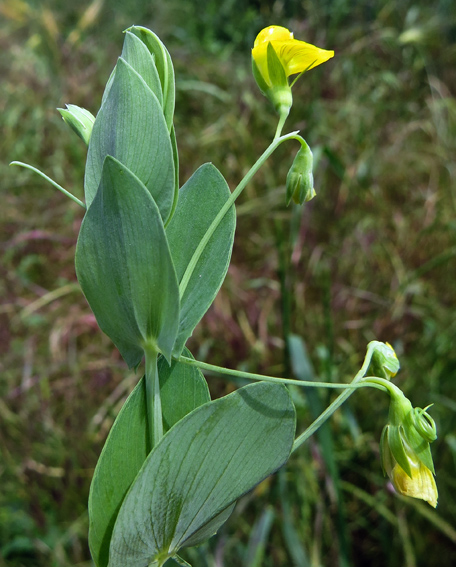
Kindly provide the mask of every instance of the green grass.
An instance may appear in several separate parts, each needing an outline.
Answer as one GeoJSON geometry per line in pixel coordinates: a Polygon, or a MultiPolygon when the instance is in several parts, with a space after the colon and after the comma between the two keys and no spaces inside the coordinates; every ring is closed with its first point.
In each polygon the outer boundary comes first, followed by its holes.
{"type": "MultiPolygon", "coordinates": [[[[204,161],[213,161],[233,188],[273,137],[276,119],[251,78],[249,47],[260,28],[275,22],[291,28],[299,38],[336,51],[336,58],[302,77],[294,89],[295,103],[285,130],[299,129],[314,150],[316,198],[303,209],[285,209],[285,177],[298,147],[291,144],[280,148],[241,196],[233,261],[222,290],[188,345],[194,355],[214,363],[257,372],[289,375],[291,366],[285,339],[290,332],[304,339],[316,378],[347,382],[357,371],[370,339],[392,342],[403,365],[396,381],[417,407],[433,402],[432,414],[438,425],[439,439],[432,445],[440,497],[436,512],[420,502],[395,496],[381,472],[378,443],[388,410],[386,398],[377,391],[361,391],[332,419],[328,436],[315,437],[293,457],[286,468],[242,500],[225,528],[201,548],[186,552],[193,567],[212,567],[220,556],[225,564],[249,567],[343,565],[345,561],[354,566],[452,566],[456,560],[456,436],[455,352],[456,152],[456,20],[451,2],[358,2],[355,9],[347,2],[264,2],[260,8],[236,1],[210,2],[202,18],[195,3],[106,2],[86,29],[80,21],[85,7],[57,2],[23,3],[0,1],[0,146],[1,222],[0,304],[0,567],[89,565],[86,506],[91,475],[109,427],[136,379],[126,368],[112,344],[100,331],[76,283],[72,259],[83,211],[31,172],[7,166],[11,160],[28,161],[81,198],[85,150],[54,109],[70,102],[97,112],[104,84],[121,48],[122,30],[133,23],[149,26],[164,39],[173,57],[177,79],[176,129],[181,161],[181,183],[204,161]],[[343,506],[344,523],[336,518],[343,506]]],[[[295,393],[301,431],[310,422],[315,401],[304,392],[295,393]]],[[[209,376],[213,396],[224,395],[236,386],[209,376]]],[[[329,396],[322,392],[316,402],[326,404],[329,396]]]]}

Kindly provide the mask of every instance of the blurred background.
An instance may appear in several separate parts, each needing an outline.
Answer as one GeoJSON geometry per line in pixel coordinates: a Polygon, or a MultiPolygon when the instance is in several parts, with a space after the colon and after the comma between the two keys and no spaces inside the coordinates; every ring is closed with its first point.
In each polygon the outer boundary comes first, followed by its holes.
{"type": "MultiPolygon", "coordinates": [[[[113,345],[99,330],[76,282],[73,261],[82,210],[35,174],[7,164],[16,159],[37,166],[81,199],[86,147],[63,122],[55,108],[71,102],[97,113],[105,83],[121,51],[124,29],[133,24],[148,26],[164,40],[174,60],[177,82],[176,127],[183,183],[200,164],[210,160],[222,171],[232,189],[268,145],[276,128],[276,118],[251,77],[250,49],[258,31],[274,23],[294,31],[295,37],[337,52],[334,59],[304,75],[294,87],[294,105],[284,131],[299,129],[314,151],[316,198],[303,208],[285,208],[285,178],[298,147],[291,143],[281,146],[245,191],[237,206],[239,216],[233,258],[224,286],[188,345],[197,358],[243,370],[309,379],[350,381],[360,367],[369,340],[390,341],[403,366],[395,380],[416,407],[432,404],[440,438],[432,445],[440,500],[436,511],[423,502],[397,496],[381,472],[378,441],[388,413],[388,396],[373,390],[358,391],[322,431],[293,456],[286,468],[241,500],[227,525],[206,544],[182,555],[196,567],[454,566],[456,562],[456,184],[456,13],[453,0],[332,0],[206,0],[204,6],[195,0],[98,0],[81,2],[0,0],[0,247],[0,566],[16,567],[92,566],[87,545],[87,497],[94,466],[112,422],[139,377],[128,370],[113,345]]],[[[293,392],[301,432],[336,394],[302,389],[293,392]]],[[[208,376],[213,398],[228,393],[240,384],[208,376]]]]}

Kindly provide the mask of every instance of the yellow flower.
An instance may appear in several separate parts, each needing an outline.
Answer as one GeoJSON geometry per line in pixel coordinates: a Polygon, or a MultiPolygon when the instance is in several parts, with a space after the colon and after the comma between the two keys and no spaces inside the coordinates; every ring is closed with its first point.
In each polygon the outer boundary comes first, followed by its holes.
{"type": "Polygon", "coordinates": [[[437,436],[435,422],[426,411],[419,408],[412,408],[410,401],[401,393],[396,393],[391,389],[390,421],[383,429],[380,445],[383,471],[389,477],[397,491],[404,495],[424,500],[434,507],[437,507],[438,492],[434,478],[435,472],[429,445],[437,436]]]}
{"type": "Polygon", "coordinates": [[[286,77],[295,74],[307,71],[323,63],[334,56],[334,51],[330,51],[322,49],[310,44],[294,39],[293,34],[286,28],[278,26],[269,26],[261,31],[256,38],[252,52],[252,57],[265,83],[270,87],[274,86],[270,73],[268,58],[268,45],[271,44],[285,72],[286,77]]]}
{"type": "Polygon", "coordinates": [[[391,479],[395,488],[399,493],[426,501],[435,508],[437,505],[438,494],[436,484],[432,472],[420,461],[415,461],[408,457],[411,474],[410,478],[397,462],[391,472],[391,479]]]}

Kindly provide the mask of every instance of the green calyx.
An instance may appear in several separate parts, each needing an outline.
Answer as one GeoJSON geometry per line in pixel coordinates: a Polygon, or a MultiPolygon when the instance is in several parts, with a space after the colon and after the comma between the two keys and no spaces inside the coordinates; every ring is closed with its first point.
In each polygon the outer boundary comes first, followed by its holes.
{"type": "Polygon", "coordinates": [[[284,69],[273,47],[269,43],[267,53],[267,59],[268,77],[263,76],[258,66],[252,57],[252,71],[256,82],[262,94],[268,98],[279,115],[288,115],[293,102],[291,87],[289,86],[287,77],[284,69]]]}
{"type": "Polygon", "coordinates": [[[272,104],[279,115],[288,114],[293,102],[292,93],[291,88],[287,85],[282,86],[276,86],[269,88],[265,94],[272,104]]]}
{"type": "Polygon", "coordinates": [[[411,403],[397,388],[389,390],[391,401],[389,416],[389,423],[382,434],[382,453],[384,457],[387,446],[392,456],[411,479],[412,475],[410,461],[420,461],[434,474],[434,467],[429,443],[437,438],[435,423],[426,411],[419,408],[413,408],[411,403]]]}

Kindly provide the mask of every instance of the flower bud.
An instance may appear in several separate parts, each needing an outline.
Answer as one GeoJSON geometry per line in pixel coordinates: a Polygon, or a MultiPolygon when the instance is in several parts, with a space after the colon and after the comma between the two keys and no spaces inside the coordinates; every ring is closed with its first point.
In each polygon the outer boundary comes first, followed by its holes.
{"type": "Polygon", "coordinates": [[[384,343],[377,341],[373,341],[368,345],[375,345],[375,349],[371,361],[368,371],[368,374],[382,378],[385,378],[389,380],[396,375],[400,367],[395,351],[389,343],[384,343]]]}
{"type": "Polygon", "coordinates": [[[299,150],[287,175],[286,184],[286,204],[289,205],[291,198],[297,204],[302,204],[312,199],[316,194],[313,185],[313,156],[309,146],[306,144],[299,150]]]}
{"type": "Polygon", "coordinates": [[[88,110],[71,104],[67,104],[65,109],[59,108],[57,109],[60,113],[63,119],[88,146],[90,139],[95,118],[88,110]]]}

